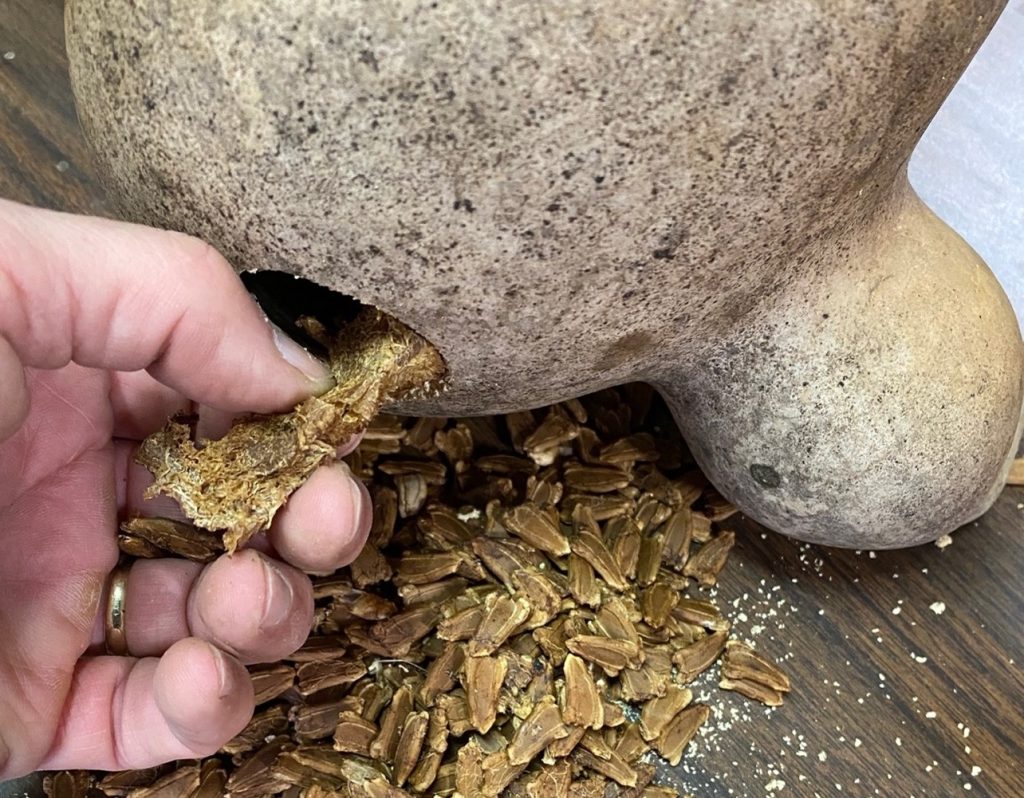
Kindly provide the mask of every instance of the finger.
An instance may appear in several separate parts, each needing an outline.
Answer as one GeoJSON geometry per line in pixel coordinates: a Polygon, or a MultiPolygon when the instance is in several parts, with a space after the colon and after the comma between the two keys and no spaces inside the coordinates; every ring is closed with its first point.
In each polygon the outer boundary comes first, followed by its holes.
{"type": "Polygon", "coordinates": [[[276,515],[268,535],[271,543],[280,557],[298,568],[311,573],[329,573],[353,561],[365,543],[370,529],[372,505],[368,491],[342,462],[318,468],[276,515]]]}
{"type": "Polygon", "coordinates": [[[136,657],[160,656],[179,640],[192,636],[187,619],[188,597],[203,568],[202,564],[181,559],[166,558],[153,560],[136,560],[128,572],[125,600],[125,636],[129,654],[136,657]]]}
{"type": "Polygon", "coordinates": [[[208,643],[187,638],[173,645],[160,660],[111,657],[86,658],[80,661],[67,698],[55,742],[39,769],[49,770],[86,768],[104,770],[118,770],[146,768],[172,760],[198,758],[213,754],[245,726],[253,711],[253,690],[247,672],[238,661],[208,643]]]}
{"type": "Polygon", "coordinates": [[[15,351],[4,337],[0,335],[0,441],[6,440],[17,430],[28,415],[29,405],[29,396],[23,366],[15,351]]]}
{"type": "Polygon", "coordinates": [[[197,401],[226,409],[264,411],[282,409],[330,385],[326,369],[293,341],[273,331],[226,261],[207,244],[183,235],[108,220],[67,215],[0,200],[0,330],[25,366],[56,368],[73,361],[86,366],[126,371],[146,369],[161,381],[197,401]]]}
{"type": "Polygon", "coordinates": [[[210,641],[237,656],[246,664],[276,661],[289,655],[302,645],[311,630],[314,609],[311,583],[305,575],[285,564],[253,550],[244,550],[232,555],[219,558],[202,571],[189,596],[187,610],[188,625],[194,635],[210,641]]]}
{"type": "Polygon", "coordinates": [[[113,414],[114,436],[121,439],[141,441],[149,434],[159,429],[173,416],[184,413],[197,416],[196,438],[211,440],[221,438],[230,428],[238,413],[234,411],[227,411],[206,405],[197,407],[177,391],[160,382],[145,371],[129,372],[112,372],[109,396],[113,414]]]}
{"type": "Polygon", "coordinates": [[[177,641],[190,636],[203,639],[233,654],[246,663],[278,660],[290,654],[302,645],[311,628],[313,609],[312,591],[309,579],[299,572],[256,551],[247,550],[219,558],[207,566],[174,559],[138,560],[131,567],[127,580],[125,603],[125,632],[129,653],[134,656],[159,656],[177,641]]]}
{"type": "Polygon", "coordinates": [[[113,416],[113,437],[140,441],[153,432],[161,428],[172,416],[182,413],[189,413],[193,408],[192,403],[179,392],[160,382],[145,370],[127,372],[115,371],[110,374],[109,398],[113,416]]]}

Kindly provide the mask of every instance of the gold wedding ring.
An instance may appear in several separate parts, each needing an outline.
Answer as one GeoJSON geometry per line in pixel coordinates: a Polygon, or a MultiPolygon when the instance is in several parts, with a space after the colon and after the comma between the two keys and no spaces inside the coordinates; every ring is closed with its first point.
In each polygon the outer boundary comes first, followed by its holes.
{"type": "Polygon", "coordinates": [[[109,583],[107,597],[105,619],[105,639],[107,652],[112,655],[122,656],[128,653],[125,630],[127,578],[128,579],[129,566],[118,566],[112,571],[109,583]]]}

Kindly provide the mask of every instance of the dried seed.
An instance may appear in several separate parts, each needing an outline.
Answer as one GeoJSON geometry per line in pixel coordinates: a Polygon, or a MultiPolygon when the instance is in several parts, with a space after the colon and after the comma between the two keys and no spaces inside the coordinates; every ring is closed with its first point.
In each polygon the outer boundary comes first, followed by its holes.
{"type": "Polygon", "coordinates": [[[680,599],[679,592],[669,587],[667,583],[658,581],[641,594],[641,609],[645,622],[656,629],[664,626],[680,599]]]}
{"type": "Polygon", "coordinates": [[[356,559],[349,565],[353,583],[359,588],[364,588],[374,584],[388,581],[393,573],[391,567],[378,548],[371,543],[367,543],[362,549],[356,559]]]}
{"type": "MultiPolygon", "coordinates": [[[[664,786],[646,786],[638,798],[679,798],[679,794],[677,790],[673,788],[664,786]]],[[[685,798],[694,798],[689,795],[685,798]]]]}
{"type": "Polygon", "coordinates": [[[277,793],[286,788],[290,783],[280,779],[274,774],[272,767],[282,753],[292,750],[295,745],[285,738],[277,738],[250,755],[229,777],[226,786],[227,794],[247,794],[270,795],[277,793]]]}
{"type": "Polygon", "coordinates": [[[541,465],[548,465],[553,461],[558,448],[574,439],[578,433],[578,426],[557,406],[551,408],[542,422],[523,442],[523,447],[529,456],[541,465]]]}
{"type": "Polygon", "coordinates": [[[639,729],[644,740],[649,742],[660,737],[667,724],[678,714],[691,703],[693,696],[691,689],[669,685],[664,696],[648,700],[641,711],[639,729]]]}
{"type": "Polygon", "coordinates": [[[434,629],[440,618],[440,612],[436,607],[424,606],[406,611],[379,622],[370,627],[369,632],[370,636],[387,648],[396,656],[403,656],[408,653],[412,645],[422,639],[434,629]]]}
{"type": "Polygon", "coordinates": [[[570,786],[569,793],[570,798],[605,798],[608,789],[612,788],[612,784],[603,776],[595,774],[574,780],[570,786]]]}
{"type": "Polygon", "coordinates": [[[485,601],[484,608],[485,615],[475,635],[468,643],[467,652],[471,658],[493,654],[530,615],[532,611],[529,602],[523,598],[497,594],[490,594],[485,601]]]}
{"type": "Polygon", "coordinates": [[[455,686],[457,679],[457,673],[462,669],[465,659],[465,652],[463,647],[457,643],[449,643],[444,648],[441,654],[431,661],[417,696],[420,703],[427,707],[431,707],[439,694],[446,693],[455,686]]]}
{"type": "Polygon", "coordinates": [[[290,715],[294,733],[297,739],[303,742],[310,742],[329,737],[334,733],[341,712],[352,709],[358,706],[353,698],[350,696],[335,700],[324,700],[301,704],[292,708],[290,715]]]}
{"type": "Polygon", "coordinates": [[[149,786],[135,789],[128,793],[128,798],[182,798],[191,794],[198,789],[200,781],[200,768],[195,765],[185,765],[159,778],[149,786]]]}
{"type": "Polygon", "coordinates": [[[717,607],[710,601],[682,597],[672,611],[672,616],[685,622],[698,625],[712,631],[721,631],[728,630],[730,626],[729,621],[722,617],[717,607]]]}
{"type": "Polygon", "coordinates": [[[434,444],[438,450],[444,454],[452,464],[469,460],[472,456],[474,445],[473,435],[468,426],[462,423],[458,423],[453,427],[445,431],[438,430],[434,435],[434,444]]]}
{"type": "Polygon", "coordinates": [[[405,606],[410,609],[422,605],[438,606],[452,598],[463,595],[469,586],[469,582],[463,578],[455,577],[436,582],[423,585],[405,585],[399,588],[398,592],[405,606]]]}
{"type": "Polygon", "coordinates": [[[712,488],[706,491],[704,495],[704,514],[713,522],[720,522],[730,517],[738,511],[736,507],[726,499],[716,490],[712,488]]]}
{"type": "MultiPolygon", "coordinates": [[[[587,730],[580,742],[580,746],[595,756],[606,761],[611,759],[614,753],[613,749],[606,741],[603,735],[593,730],[587,730]]],[[[612,734],[615,730],[607,730],[612,734]]]]}
{"type": "Polygon", "coordinates": [[[333,600],[331,606],[331,616],[337,623],[344,623],[353,618],[365,620],[380,620],[394,614],[397,609],[394,603],[375,594],[358,589],[351,585],[347,580],[334,579],[318,581],[314,585],[314,598],[318,599],[330,596],[333,600]]]}
{"type": "Polygon", "coordinates": [[[532,636],[552,663],[557,666],[562,664],[568,652],[566,645],[566,618],[558,618],[549,626],[534,630],[532,636]]]}
{"type": "Polygon", "coordinates": [[[400,441],[405,436],[404,419],[398,416],[382,413],[374,418],[367,427],[363,435],[363,441],[390,440],[400,441]]]}
{"type": "Polygon", "coordinates": [[[379,733],[379,727],[371,721],[364,718],[357,713],[345,711],[341,713],[333,736],[334,744],[334,749],[340,752],[352,753],[370,757],[370,746],[379,733]]]}
{"type": "Polygon", "coordinates": [[[121,532],[143,539],[165,552],[197,562],[209,562],[224,552],[224,546],[219,536],[215,534],[180,521],[163,518],[150,518],[136,517],[121,523],[121,532]]]}
{"type": "Polygon", "coordinates": [[[604,603],[595,615],[593,622],[596,629],[606,636],[618,640],[628,640],[640,646],[640,636],[631,616],[636,616],[639,620],[639,615],[634,606],[629,606],[619,597],[614,597],[604,603]]]}
{"type": "Polygon", "coordinates": [[[479,738],[474,737],[466,744],[459,748],[456,763],[456,790],[463,796],[482,796],[485,775],[484,762],[485,753],[481,748],[479,738]]]}
{"type": "Polygon", "coordinates": [[[658,450],[653,436],[649,433],[643,432],[624,437],[602,448],[600,454],[600,459],[605,462],[613,464],[630,466],[636,462],[655,462],[659,456],[658,450]]]}
{"type": "Polygon", "coordinates": [[[153,559],[167,556],[167,552],[144,539],[140,537],[123,532],[119,532],[117,536],[118,547],[122,553],[131,557],[146,559],[153,559]]]}
{"type": "Polygon", "coordinates": [[[407,553],[399,559],[395,574],[392,581],[396,586],[411,585],[421,585],[436,582],[456,573],[462,561],[467,555],[463,552],[450,551],[442,552],[407,553]]]}
{"type": "Polygon", "coordinates": [[[484,777],[481,794],[486,798],[496,798],[504,793],[505,789],[526,769],[526,764],[515,765],[510,762],[506,751],[497,751],[486,756],[483,761],[484,777]]]}
{"type": "Polygon", "coordinates": [[[525,442],[538,426],[537,422],[532,411],[527,410],[505,414],[503,418],[513,447],[518,451],[524,451],[525,442]]]}
{"type": "MultiPolygon", "coordinates": [[[[646,700],[664,693],[668,685],[669,673],[668,669],[658,669],[645,662],[641,668],[623,670],[620,675],[620,699],[632,703],[646,700]]],[[[645,656],[650,656],[645,650],[645,656]]]]}
{"type": "Polygon", "coordinates": [[[588,664],[578,656],[570,654],[565,657],[563,665],[565,680],[562,705],[562,715],[566,723],[596,729],[600,728],[604,722],[604,714],[602,700],[588,664]]]}
{"type": "Polygon", "coordinates": [[[280,696],[289,690],[294,685],[295,671],[292,667],[282,664],[250,666],[249,671],[257,706],[280,696]]]}
{"type": "Polygon", "coordinates": [[[463,684],[468,698],[470,723],[479,733],[488,733],[497,718],[499,692],[508,668],[508,661],[506,657],[474,656],[466,659],[463,684]]]}
{"type": "Polygon", "coordinates": [[[636,578],[640,547],[642,539],[640,529],[633,518],[624,518],[608,520],[609,530],[610,547],[614,560],[618,562],[623,574],[627,579],[632,580],[636,578]],[[616,529],[614,536],[610,532],[612,524],[616,524],[622,529],[616,529]]]}
{"type": "Polygon", "coordinates": [[[685,575],[697,579],[702,586],[712,586],[717,583],[717,578],[722,569],[735,542],[735,534],[730,531],[726,531],[713,538],[702,546],[686,563],[683,571],[685,575]]]}
{"type": "Polygon", "coordinates": [[[301,695],[307,696],[330,687],[352,684],[364,676],[368,672],[365,666],[360,660],[325,660],[302,663],[296,671],[298,682],[298,690],[301,695]]]}
{"type": "Polygon", "coordinates": [[[709,716],[710,710],[708,706],[699,704],[686,708],[673,717],[664,727],[661,733],[654,742],[654,746],[661,756],[673,766],[678,765],[685,749],[709,716]]]}
{"type": "Polygon", "coordinates": [[[535,505],[523,504],[507,512],[501,520],[508,529],[531,546],[558,557],[568,555],[570,551],[569,542],[561,530],[557,517],[553,512],[535,505]]]}
{"type": "Polygon", "coordinates": [[[505,454],[497,454],[480,457],[476,459],[473,465],[482,472],[489,474],[495,474],[508,476],[533,475],[539,471],[536,463],[528,458],[505,454]]]}
{"type": "Polygon", "coordinates": [[[577,554],[584,559],[615,589],[624,591],[629,587],[619,566],[601,539],[592,533],[581,530],[575,537],[573,544],[573,553],[577,554]]]}
{"type": "Polygon", "coordinates": [[[406,446],[418,450],[426,456],[431,456],[435,453],[434,438],[436,432],[446,426],[448,420],[440,417],[422,417],[417,419],[406,429],[403,440],[406,446]]]}
{"type": "Polygon", "coordinates": [[[546,747],[554,741],[568,736],[569,731],[563,723],[558,707],[551,698],[538,704],[528,718],[519,726],[508,745],[506,752],[510,765],[524,765],[528,763],[546,747]]]}
{"type": "Polygon", "coordinates": [[[415,472],[394,477],[398,495],[398,513],[400,518],[408,518],[417,515],[425,504],[429,496],[427,479],[421,474],[415,472]]]}
{"type": "Polygon", "coordinates": [[[400,736],[396,751],[393,775],[393,783],[399,787],[403,786],[411,774],[420,757],[429,724],[429,716],[426,711],[411,713],[407,718],[400,736]]]}
{"type": "Polygon", "coordinates": [[[425,741],[426,751],[408,778],[410,787],[416,792],[427,792],[435,782],[445,753],[448,746],[448,734],[447,719],[443,710],[435,707],[430,713],[427,733],[425,741]]]}
{"type": "Polygon", "coordinates": [[[602,521],[629,514],[634,506],[631,499],[625,496],[607,495],[572,494],[564,498],[564,509],[563,516],[571,517],[572,513],[576,507],[581,506],[586,507],[591,513],[596,521],[602,521]]]}
{"type": "Polygon", "coordinates": [[[517,571],[539,566],[545,562],[543,555],[515,541],[509,540],[500,541],[484,537],[476,537],[472,543],[473,551],[493,574],[510,591],[516,590],[512,575],[517,571]]]}
{"type": "Polygon", "coordinates": [[[568,573],[569,589],[574,599],[581,604],[593,607],[599,606],[601,599],[601,590],[593,569],[589,562],[577,554],[570,554],[568,560],[568,573]]]}
{"type": "Polygon", "coordinates": [[[284,707],[275,705],[256,713],[243,730],[230,741],[223,746],[222,751],[233,756],[249,752],[264,745],[269,737],[287,733],[289,725],[288,715],[284,707]]]}
{"type": "Polygon", "coordinates": [[[309,636],[301,648],[285,658],[299,663],[341,658],[346,650],[346,644],[344,638],[336,635],[309,636]]]}
{"type": "Polygon", "coordinates": [[[167,770],[166,766],[159,768],[150,768],[139,770],[117,772],[106,774],[97,782],[96,787],[108,796],[126,796],[132,789],[149,786],[167,770]]]}
{"type": "Polygon", "coordinates": [[[647,587],[655,581],[661,567],[665,542],[665,535],[660,531],[641,539],[636,572],[636,579],[639,586],[647,587]]]}
{"type": "Polygon", "coordinates": [[[551,762],[557,759],[569,756],[582,739],[587,730],[582,726],[571,725],[567,727],[569,733],[566,737],[556,740],[550,744],[545,751],[544,758],[544,762],[551,762]]]}
{"type": "Polygon", "coordinates": [[[476,605],[467,608],[440,622],[437,628],[437,636],[441,639],[447,641],[460,641],[473,639],[480,627],[486,614],[485,606],[481,605],[476,605]]]}
{"type": "Polygon", "coordinates": [[[361,713],[365,719],[376,722],[383,710],[393,698],[394,692],[393,688],[386,683],[365,681],[353,687],[350,695],[361,701],[363,705],[361,713]]]}
{"type": "Polygon", "coordinates": [[[224,795],[227,778],[227,774],[217,759],[208,759],[203,762],[200,771],[199,786],[191,793],[190,798],[220,798],[224,795]]]}
{"type": "Polygon", "coordinates": [[[380,721],[380,730],[377,736],[370,745],[369,753],[372,758],[388,763],[393,762],[401,730],[412,709],[412,691],[411,687],[404,685],[396,691],[390,704],[385,708],[380,721]]]}
{"type": "MultiPolygon", "coordinates": [[[[86,798],[92,781],[90,774],[84,771],[64,771],[49,775],[44,778],[44,788],[48,798],[86,798]]],[[[181,795],[188,794],[186,789],[181,795]]]]}
{"type": "Polygon", "coordinates": [[[718,631],[674,652],[672,658],[673,664],[677,667],[679,680],[685,684],[694,680],[717,660],[725,648],[727,637],[726,631],[718,631]]]}
{"type": "Polygon", "coordinates": [[[517,590],[517,594],[525,598],[531,607],[531,613],[524,625],[525,630],[532,630],[546,625],[559,614],[562,604],[562,593],[551,579],[540,570],[517,570],[512,576],[512,580],[517,590]]]}
{"type": "Polygon", "coordinates": [[[460,737],[469,731],[473,729],[470,719],[468,700],[464,690],[457,690],[437,697],[436,704],[445,714],[450,735],[454,737],[460,737]]]}
{"type": "Polygon", "coordinates": [[[731,690],[770,707],[782,706],[783,701],[783,693],[754,681],[739,679],[734,680],[723,676],[719,682],[719,687],[724,690],[731,690]]]}
{"type": "Polygon", "coordinates": [[[425,516],[421,516],[418,521],[421,531],[425,534],[430,530],[443,542],[453,547],[462,548],[476,535],[469,525],[458,517],[452,509],[439,505],[432,505],[426,512],[425,516]]]}
{"type": "Polygon", "coordinates": [[[640,725],[632,723],[626,726],[615,742],[615,752],[621,759],[629,764],[634,765],[650,749],[643,737],[640,725]]]}
{"type": "Polygon", "coordinates": [[[447,467],[442,463],[434,461],[412,460],[391,460],[380,463],[377,467],[380,472],[396,477],[415,474],[421,476],[427,484],[436,486],[445,484],[447,476],[447,467]]]}
{"type": "Polygon", "coordinates": [[[722,675],[731,680],[741,680],[755,682],[778,692],[788,692],[791,688],[790,680],[776,664],[744,644],[737,641],[729,641],[726,646],[722,668],[722,675]]]}
{"type": "Polygon", "coordinates": [[[693,531],[694,518],[695,514],[689,509],[684,507],[674,511],[662,528],[665,538],[665,543],[663,551],[663,563],[677,570],[681,570],[689,560],[693,531]]]}
{"type": "Polygon", "coordinates": [[[628,474],[614,466],[607,466],[587,465],[579,463],[567,463],[564,467],[563,472],[567,486],[571,490],[589,493],[609,493],[626,487],[630,482],[628,474]]]}
{"type": "Polygon", "coordinates": [[[596,756],[579,745],[573,752],[572,757],[576,764],[581,767],[598,773],[625,787],[635,787],[639,778],[637,771],[613,752],[607,760],[596,756]]]}
{"type": "Polygon", "coordinates": [[[560,482],[549,480],[539,480],[532,476],[527,479],[525,491],[525,500],[544,508],[554,507],[560,502],[563,494],[563,486],[560,482]]]}
{"type": "Polygon", "coordinates": [[[623,669],[629,667],[640,667],[643,661],[643,652],[635,642],[624,640],[615,640],[597,635],[578,635],[567,640],[566,645],[569,651],[601,667],[608,676],[615,676],[623,669]]]}

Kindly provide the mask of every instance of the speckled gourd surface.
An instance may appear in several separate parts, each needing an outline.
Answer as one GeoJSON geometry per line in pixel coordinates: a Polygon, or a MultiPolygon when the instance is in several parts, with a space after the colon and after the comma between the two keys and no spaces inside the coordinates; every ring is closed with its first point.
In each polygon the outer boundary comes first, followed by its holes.
{"type": "Polygon", "coordinates": [[[81,119],[128,218],[197,234],[218,247],[237,268],[291,271],[383,309],[426,336],[443,353],[452,374],[445,394],[400,408],[416,413],[489,413],[536,406],[630,380],[649,380],[666,396],[696,457],[719,490],[757,520],[800,539],[853,547],[898,547],[931,540],[982,513],[996,496],[1021,431],[1022,345],[1016,319],[998,283],[977,255],[915,198],[904,165],[919,136],[1003,7],[995,0],[920,0],[792,2],[621,0],[157,0],[68,0],[68,48],[81,119]]]}

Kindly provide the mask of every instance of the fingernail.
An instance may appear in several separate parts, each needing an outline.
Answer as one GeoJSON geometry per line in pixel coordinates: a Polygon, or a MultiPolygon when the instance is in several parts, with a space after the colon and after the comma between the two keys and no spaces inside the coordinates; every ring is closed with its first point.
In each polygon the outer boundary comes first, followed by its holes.
{"type": "Polygon", "coordinates": [[[272,628],[281,624],[290,616],[293,605],[293,593],[291,583],[274,563],[267,557],[259,556],[264,570],[265,588],[265,596],[260,628],[272,628]]]}
{"type": "Polygon", "coordinates": [[[218,698],[224,698],[231,694],[233,686],[232,669],[227,658],[227,654],[214,646],[211,646],[218,674],[218,698]]]}
{"type": "Polygon", "coordinates": [[[367,490],[357,478],[349,471],[349,486],[352,498],[352,534],[359,535],[361,530],[362,520],[364,516],[368,512],[369,498],[367,490]]]}
{"type": "Polygon", "coordinates": [[[314,392],[318,394],[324,392],[334,385],[334,380],[327,366],[284,332],[281,328],[268,320],[272,332],[275,345],[285,360],[312,381],[314,392]]]}

